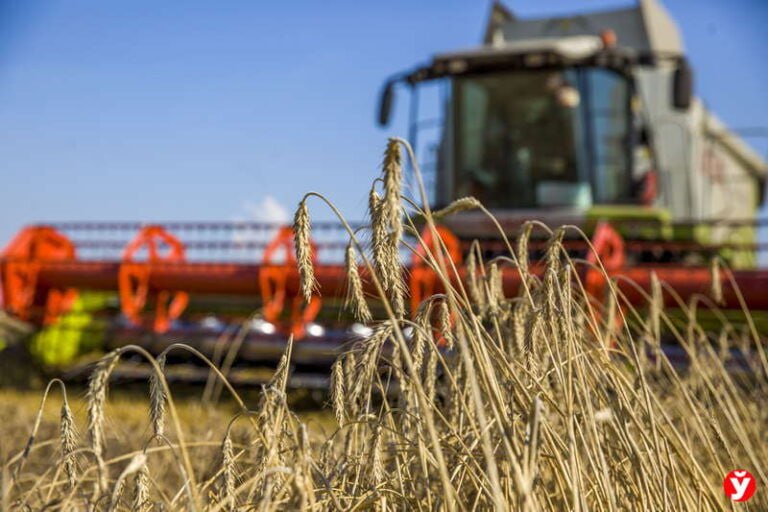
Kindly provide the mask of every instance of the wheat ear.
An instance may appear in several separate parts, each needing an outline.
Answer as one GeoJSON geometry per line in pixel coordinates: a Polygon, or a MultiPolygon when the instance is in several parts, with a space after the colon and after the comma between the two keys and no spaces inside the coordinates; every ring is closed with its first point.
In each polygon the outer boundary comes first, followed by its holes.
{"type": "Polygon", "coordinates": [[[77,481],[77,467],[75,453],[77,445],[77,434],[74,419],[67,400],[65,396],[61,409],[60,418],[60,440],[62,455],[62,463],[69,487],[74,488],[77,481]]]}
{"type": "Polygon", "coordinates": [[[311,230],[310,218],[306,198],[300,202],[300,204],[295,214],[294,223],[295,247],[297,264],[299,272],[301,292],[306,302],[310,302],[313,294],[317,287],[314,274],[314,269],[312,261],[311,230]]]}
{"type": "Polygon", "coordinates": [[[351,241],[347,248],[345,258],[346,272],[349,283],[349,289],[345,305],[350,308],[355,318],[362,323],[368,323],[372,320],[372,316],[364,295],[362,280],[358,269],[356,253],[351,241]]]}

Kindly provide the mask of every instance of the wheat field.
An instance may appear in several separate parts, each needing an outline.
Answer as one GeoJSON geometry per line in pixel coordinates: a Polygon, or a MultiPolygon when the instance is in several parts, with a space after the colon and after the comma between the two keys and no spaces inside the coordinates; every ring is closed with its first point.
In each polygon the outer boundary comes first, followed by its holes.
{"type": "MultiPolygon", "coordinates": [[[[286,385],[290,369],[291,341],[273,377],[256,398],[242,396],[218,373],[231,405],[206,412],[188,400],[177,402],[163,374],[167,353],[154,357],[135,345],[105,355],[92,372],[80,415],[75,414],[63,382],[51,381],[38,414],[16,414],[4,408],[3,461],[1,499],[3,510],[553,510],[768,510],[768,495],[759,485],[767,480],[768,363],[760,336],[745,311],[745,323],[736,326],[724,319],[717,330],[705,330],[698,320],[699,310],[715,310],[719,291],[680,306],[683,315],[670,316],[663,306],[664,283],[654,280],[645,309],[627,307],[618,288],[609,282],[603,302],[587,296],[577,276],[585,262],[571,259],[562,246],[563,235],[574,227],[550,228],[529,222],[517,240],[506,240],[507,252],[486,261],[477,249],[467,254],[464,283],[452,277],[457,273],[443,247],[426,245],[424,260],[436,272],[445,292],[426,298],[411,315],[399,256],[424,229],[433,230],[440,219],[464,209],[486,210],[475,199],[463,198],[441,211],[422,211],[416,204],[426,204],[423,186],[413,201],[403,191],[402,155],[413,156],[406,142],[393,138],[387,145],[380,179],[375,182],[369,198],[370,227],[365,233],[349,230],[347,261],[349,315],[374,327],[373,334],[333,363],[327,421],[319,422],[290,410],[286,385]],[[111,371],[128,354],[141,356],[155,369],[144,399],[130,405],[131,419],[108,392],[111,371]],[[721,489],[724,475],[738,468],[748,469],[758,481],[757,492],[749,503],[733,505],[721,489]],[[548,235],[544,274],[534,274],[528,261],[527,241],[535,229],[548,235]],[[662,334],[673,338],[691,360],[685,369],[676,368],[661,349],[662,334]],[[517,296],[504,296],[499,273],[506,267],[516,267],[524,279],[517,296]],[[735,352],[745,355],[749,371],[728,371],[735,352]],[[387,314],[373,319],[372,300],[387,314]],[[364,294],[364,281],[378,291],[375,297],[364,294]]],[[[296,257],[305,299],[316,291],[310,248],[312,208],[329,208],[344,222],[331,200],[313,192],[302,199],[295,216],[296,257]]],[[[167,351],[194,351],[180,343],[167,351]]],[[[726,266],[716,263],[711,271],[728,273],[726,266]]]]}

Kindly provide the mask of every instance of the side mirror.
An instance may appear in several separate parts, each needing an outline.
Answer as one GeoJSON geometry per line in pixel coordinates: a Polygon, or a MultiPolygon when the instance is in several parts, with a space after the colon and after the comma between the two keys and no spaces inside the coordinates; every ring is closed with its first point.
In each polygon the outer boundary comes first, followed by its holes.
{"type": "Polygon", "coordinates": [[[394,99],[394,91],[395,81],[389,80],[384,87],[380,99],[378,117],[378,123],[382,128],[389,124],[392,106],[394,99]]]}
{"type": "Polygon", "coordinates": [[[672,105],[675,109],[682,110],[687,110],[691,104],[693,92],[693,72],[686,59],[682,58],[677,62],[677,66],[673,74],[672,93],[672,105]]]}

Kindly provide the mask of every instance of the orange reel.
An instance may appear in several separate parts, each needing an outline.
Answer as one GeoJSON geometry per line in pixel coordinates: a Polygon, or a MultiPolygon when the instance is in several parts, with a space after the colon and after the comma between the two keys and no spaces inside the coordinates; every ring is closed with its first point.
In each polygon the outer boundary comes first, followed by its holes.
{"type": "MultiPolygon", "coordinates": [[[[135,325],[143,324],[142,313],[150,293],[149,282],[153,265],[168,263],[177,263],[185,261],[185,248],[181,241],[159,226],[146,226],[140,230],[138,234],[125,248],[118,278],[118,286],[122,313],[135,325]],[[146,251],[146,261],[134,261],[140,251],[146,251]],[[167,247],[166,251],[161,251],[161,244],[167,247]]],[[[169,329],[173,321],[180,317],[189,302],[189,295],[185,292],[170,292],[162,290],[156,294],[156,307],[153,328],[156,333],[163,333],[169,329]]]]}
{"type": "MultiPolygon", "coordinates": [[[[284,310],[287,294],[286,290],[289,277],[296,272],[296,261],[294,253],[294,233],[292,227],[284,226],[278,230],[277,234],[264,250],[263,263],[259,272],[259,281],[261,293],[263,300],[263,313],[265,320],[274,323],[278,322],[284,310]],[[281,250],[284,255],[283,263],[277,263],[276,258],[281,250]]],[[[291,323],[290,331],[296,339],[302,339],[306,333],[306,325],[316,318],[322,306],[322,299],[314,293],[310,302],[303,307],[303,298],[299,295],[292,300],[291,323]]],[[[312,265],[317,263],[317,244],[311,243],[312,265]]]]}
{"type": "Polygon", "coordinates": [[[445,253],[442,246],[446,249],[451,262],[458,267],[462,264],[463,258],[459,239],[447,228],[443,226],[436,226],[435,229],[440,239],[434,239],[433,232],[429,227],[425,228],[421,235],[422,241],[418,246],[411,259],[410,287],[411,299],[411,314],[414,316],[422,300],[434,294],[438,278],[437,274],[426,262],[426,247],[430,247],[432,254],[445,264],[445,253]]]}
{"type": "MultiPolygon", "coordinates": [[[[67,237],[51,227],[40,226],[25,228],[14,238],[0,255],[0,272],[2,276],[2,291],[5,307],[21,319],[28,320],[31,316],[36,296],[41,262],[65,262],[74,260],[76,253],[75,246],[67,237]]],[[[69,310],[77,295],[76,289],[50,289],[46,298],[44,318],[45,323],[52,323],[60,315],[69,310]]]]}
{"type": "Polygon", "coordinates": [[[607,282],[606,277],[599,268],[595,268],[599,259],[608,274],[615,272],[624,267],[626,259],[624,247],[624,241],[620,234],[607,222],[601,221],[597,225],[592,242],[594,249],[587,256],[587,261],[591,264],[587,269],[584,281],[586,291],[595,299],[602,301],[603,293],[607,282]]]}
{"type": "Polygon", "coordinates": [[[77,289],[70,288],[65,290],[53,289],[49,291],[46,299],[45,312],[43,320],[43,325],[52,325],[62,315],[70,311],[78,296],[77,289]]]}
{"type": "MultiPolygon", "coordinates": [[[[608,283],[606,277],[600,269],[596,267],[598,258],[608,274],[615,272],[624,267],[626,259],[623,237],[607,222],[602,221],[597,225],[592,242],[594,249],[587,256],[587,260],[591,265],[587,267],[584,279],[584,286],[587,293],[600,304],[604,303],[606,287],[608,283]]],[[[614,328],[619,328],[623,325],[622,316],[617,314],[614,328]]]]}

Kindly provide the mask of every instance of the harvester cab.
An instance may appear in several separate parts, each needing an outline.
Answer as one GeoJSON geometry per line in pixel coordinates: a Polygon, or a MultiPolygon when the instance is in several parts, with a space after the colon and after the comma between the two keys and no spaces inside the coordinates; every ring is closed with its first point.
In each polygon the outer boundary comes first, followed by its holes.
{"type": "MultiPolygon", "coordinates": [[[[439,80],[448,84],[443,91],[439,131],[430,160],[435,163],[431,194],[435,206],[439,207],[468,194],[479,198],[507,227],[529,219],[539,219],[551,225],[576,224],[590,230],[600,218],[611,221],[625,236],[668,240],[681,239],[699,243],[754,242],[754,230],[749,226],[733,226],[733,221],[753,220],[762,195],[766,164],[693,97],[693,73],[685,55],[677,27],[658,0],[642,0],[634,7],[561,18],[520,19],[499,3],[494,3],[481,47],[435,56],[429,64],[395,76],[384,85],[378,117],[380,124],[387,125],[398,84],[407,84],[415,94],[411,110],[411,142],[415,147],[423,122],[418,111],[418,90],[421,85],[439,80]]],[[[485,224],[479,214],[467,213],[451,221],[451,229],[462,237],[482,237],[485,224]]],[[[742,258],[742,266],[755,258],[742,258]]]]}

